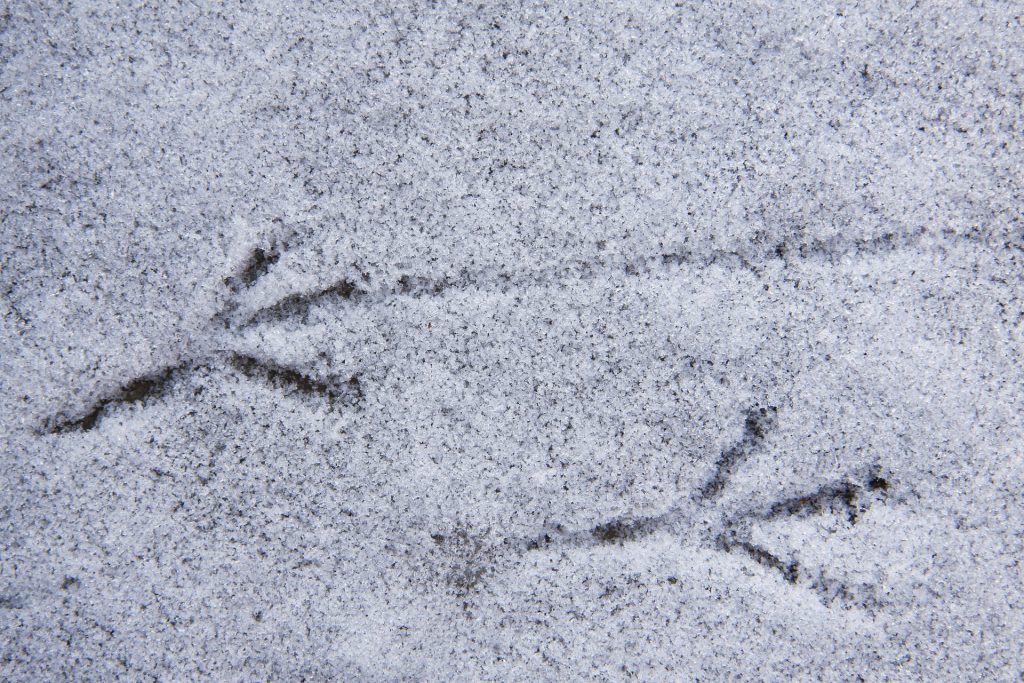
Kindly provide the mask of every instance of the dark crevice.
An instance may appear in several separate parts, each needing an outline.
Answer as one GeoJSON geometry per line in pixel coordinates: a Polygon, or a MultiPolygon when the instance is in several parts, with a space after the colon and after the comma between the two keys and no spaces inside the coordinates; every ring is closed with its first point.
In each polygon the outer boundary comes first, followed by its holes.
{"type": "Polygon", "coordinates": [[[594,527],[590,533],[591,537],[600,544],[619,544],[651,535],[670,521],[669,515],[655,517],[648,517],[632,520],[617,520],[594,527]]]}
{"type": "Polygon", "coordinates": [[[669,526],[678,519],[679,513],[675,508],[660,515],[634,518],[620,518],[599,524],[588,530],[567,532],[560,524],[535,537],[511,540],[509,542],[528,551],[540,550],[554,546],[569,547],[594,547],[602,545],[621,545],[628,542],[635,542],[652,535],[658,531],[669,526]]]}
{"type": "Polygon", "coordinates": [[[253,247],[245,260],[234,275],[224,281],[232,291],[236,293],[245,288],[251,287],[270,270],[291,247],[297,235],[296,228],[286,229],[283,221],[280,217],[273,219],[276,235],[263,238],[270,242],[263,245],[253,247]]]}
{"type": "Polygon", "coordinates": [[[359,288],[351,281],[344,279],[333,284],[323,289],[310,292],[289,295],[273,304],[256,312],[248,319],[244,321],[243,325],[255,324],[299,318],[304,318],[311,308],[315,305],[333,300],[341,301],[358,300],[365,292],[359,288]]]}
{"type": "Polygon", "coordinates": [[[635,537],[636,533],[634,526],[622,521],[614,521],[596,527],[592,530],[591,534],[598,542],[607,544],[614,543],[620,543],[635,537]]]}
{"type": "Polygon", "coordinates": [[[774,406],[763,407],[753,407],[748,411],[745,419],[743,436],[740,441],[722,453],[709,480],[702,486],[697,495],[699,499],[706,500],[714,498],[720,495],[740,464],[748,458],[764,441],[769,430],[774,426],[777,410],[774,406]]]}
{"type": "Polygon", "coordinates": [[[734,548],[742,551],[762,566],[778,571],[787,582],[795,584],[799,577],[799,565],[798,561],[785,562],[780,558],[767,550],[748,541],[736,539],[727,534],[723,534],[719,540],[720,547],[727,552],[731,552],[734,548]]]}
{"type": "Polygon", "coordinates": [[[844,516],[851,525],[856,525],[862,513],[868,509],[873,501],[886,498],[890,487],[889,481],[879,476],[877,471],[863,478],[861,484],[849,481],[827,484],[812,492],[778,501],[761,510],[751,510],[736,516],[726,524],[728,528],[735,528],[752,520],[769,521],[785,517],[802,518],[829,513],[844,516]]]}
{"type": "Polygon", "coordinates": [[[268,271],[270,267],[280,259],[280,253],[275,247],[271,247],[266,250],[257,247],[253,250],[237,276],[229,281],[229,285],[234,289],[251,286],[268,271]]]}
{"type": "MultiPolygon", "coordinates": [[[[786,264],[795,260],[815,260],[833,263],[846,256],[881,254],[912,246],[920,242],[924,231],[907,234],[888,233],[872,238],[792,243],[787,240],[773,244],[759,245],[751,243],[748,248],[700,250],[694,251],[683,249],[651,255],[634,256],[618,255],[599,256],[593,259],[560,263],[550,267],[523,270],[516,272],[494,267],[472,272],[464,270],[456,276],[401,275],[389,286],[374,292],[374,298],[385,299],[395,296],[429,297],[438,296],[451,289],[473,289],[507,291],[511,288],[558,283],[574,279],[589,280],[602,275],[612,277],[616,275],[642,276],[682,266],[707,267],[713,265],[759,274],[771,262],[786,264]]],[[[370,292],[345,279],[319,290],[291,295],[235,322],[241,326],[305,317],[311,307],[324,302],[358,300],[370,296],[370,292]]],[[[229,280],[235,292],[240,288],[236,285],[255,282],[277,259],[276,248],[265,251],[257,248],[240,275],[229,280]]],[[[232,311],[228,310],[220,317],[229,323],[232,311]]]]}
{"type": "MultiPolygon", "coordinates": [[[[324,303],[362,300],[368,295],[367,291],[349,280],[345,279],[319,290],[291,295],[257,311],[241,323],[242,326],[300,318],[304,318],[312,307],[324,303]]],[[[456,281],[448,277],[432,278],[409,275],[402,275],[391,289],[390,294],[415,297],[438,296],[448,289],[456,287],[456,281]]],[[[476,284],[465,275],[464,279],[457,284],[464,287],[476,284]]],[[[380,295],[387,297],[390,293],[386,291],[380,295]]]]}
{"type": "Polygon", "coordinates": [[[873,476],[868,483],[869,489],[875,491],[888,491],[889,487],[889,482],[885,479],[877,476],[873,476]]]}
{"type": "Polygon", "coordinates": [[[338,404],[350,406],[358,404],[363,398],[361,383],[357,375],[340,382],[326,382],[303,374],[293,369],[268,361],[233,352],[228,359],[229,364],[246,377],[266,383],[278,389],[297,393],[307,397],[313,397],[325,400],[332,406],[338,404]]]}
{"type": "Polygon", "coordinates": [[[133,379],[109,395],[99,400],[84,414],[73,418],[57,417],[49,422],[45,431],[56,434],[74,431],[88,431],[97,427],[110,407],[118,405],[144,402],[163,396],[176,376],[191,366],[187,363],[164,368],[157,372],[133,379]]]}
{"type": "MultiPolygon", "coordinates": [[[[45,433],[58,434],[89,431],[98,427],[110,409],[120,405],[149,402],[163,397],[177,378],[183,374],[201,367],[209,367],[210,359],[206,361],[191,361],[164,368],[157,372],[134,379],[96,402],[83,414],[71,417],[61,414],[48,420],[41,431],[45,433]]],[[[362,384],[358,374],[341,381],[322,381],[290,368],[239,353],[229,353],[226,360],[229,365],[247,377],[270,385],[281,390],[294,392],[307,397],[315,397],[327,401],[329,405],[357,406],[365,397],[362,384]]],[[[166,473],[153,471],[158,477],[166,473]]],[[[197,388],[195,394],[201,393],[201,388],[197,388]]]]}
{"type": "Polygon", "coordinates": [[[848,482],[825,486],[813,493],[792,498],[775,503],[762,515],[760,519],[769,520],[784,516],[800,518],[827,512],[844,512],[852,525],[856,523],[862,510],[858,503],[862,487],[848,482]]]}

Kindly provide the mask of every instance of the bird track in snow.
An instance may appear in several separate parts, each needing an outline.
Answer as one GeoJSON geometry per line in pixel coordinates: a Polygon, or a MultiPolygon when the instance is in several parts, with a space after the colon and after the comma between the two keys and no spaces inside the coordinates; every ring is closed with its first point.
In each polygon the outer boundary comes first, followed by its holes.
{"type": "MultiPolygon", "coordinates": [[[[225,328],[232,335],[259,324],[304,318],[311,308],[335,302],[385,301],[395,296],[438,296],[450,289],[500,289],[622,274],[634,276],[688,265],[738,267],[756,272],[758,267],[741,253],[715,251],[702,254],[678,252],[628,259],[617,257],[587,261],[572,261],[547,268],[509,272],[494,269],[439,278],[403,274],[390,286],[371,288],[364,273],[361,280],[342,278],[320,288],[289,294],[243,312],[240,299],[268,274],[284,252],[280,241],[252,248],[247,257],[224,282],[230,296],[221,310],[210,321],[211,336],[225,328]]],[[[218,348],[211,351],[182,352],[183,360],[122,383],[82,410],[63,412],[48,419],[39,431],[55,435],[97,429],[105,418],[119,406],[159,400],[183,376],[200,368],[230,369],[248,380],[261,383],[273,389],[323,402],[330,408],[359,406],[365,395],[359,373],[346,377],[327,377],[227,348],[218,348]]],[[[875,471],[825,486],[801,496],[774,501],[763,507],[730,516],[719,510],[719,518],[703,536],[704,546],[726,553],[739,552],[752,561],[771,570],[788,583],[815,591],[827,605],[838,599],[845,604],[879,607],[870,587],[850,587],[837,580],[806,572],[796,557],[784,557],[752,542],[750,528],[752,521],[797,518],[840,511],[851,526],[867,508],[888,497],[889,483],[875,471]]],[[[688,520],[683,506],[676,506],[657,516],[611,519],[584,531],[568,531],[558,524],[531,538],[505,538],[502,545],[519,553],[558,548],[589,547],[637,542],[688,520]]],[[[741,439],[721,452],[707,480],[685,497],[700,509],[715,508],[737,470],[752,455],[762,450],[778,418],[775,406],[755,406],[746,411],[741,439]]],[[[898,238],[888,234],[880,238],[830,246],[812,245],[797,248],[798,258],[837,258],[847,254],[878,254],[918,242],[920,235],[898,238]]],[[[487,575],[482,542],[470,538],[458,546],[474,548],[468,557],[456,561],[452,582],[462,593],[471,590],[487,575]]],[[[771,250],[769,258],[781,261],[792,251],[782,243],[771,250]]],[[[434,541],[443,546],[446,537],[435,534],[434,541]]]]}

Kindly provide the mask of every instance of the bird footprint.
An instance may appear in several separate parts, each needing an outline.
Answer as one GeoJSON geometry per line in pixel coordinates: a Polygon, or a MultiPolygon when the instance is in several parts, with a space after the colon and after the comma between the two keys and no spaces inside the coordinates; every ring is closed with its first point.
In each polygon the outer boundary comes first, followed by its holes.
{"type": "MultiPolygon", "coordinates": [[[[570,531],[558,524],[531,538],[507,538],[502,546],[520,553],[558,547],[633,543],[657,532],[689,523],[693,509],[708,511],[717,519],[701,541],[711,549],[726,553],[737,553],[777,574],[781,580],[815,592],[826,605],[837,604],[875,609],[883,605],[877,586],[861,571],[835,573],[828,559],[810,557],[805,551],[808,524],[815,535],[842,540],[872,506],[893,500],[892,484],[876,470],[858,473],[795,497],[781,499],[741,511],[727,510],[722,500],[735,474],[751,456],[764,451],[779,420],[776,406],[752,406],[743,417],[743,433],[737,442],[722,451],[705,482],[687,495],[684,503],[656,516],[607,520],[585,531],[570,531]]],[[[246,330],[269,321],[304,319],[312,306],[330,302],[355,302],[369,295],[367,275],[361,275],[363,285],[344,277],[321,287],[274,297],[256,295],[256,290],[289,248],[291,236],[251,243],[229,277],[224,279],[226,297],[220,311],[210,319],[195,349],[181,349],[177,362],[127,381],[84,408],[62,412],[48,419],[39,431],[56,434],[97,429],[105,418],[124,405],[143,404],[160,399],[185,375],[202,368],[226,370],[279,392],[316,402],[333,410],[359,407],[365,396],[360,375],[334,376],[282,364],[272,358],[238,350],[235,345],[246,330]]],[[[467,537],[462,546],[476,549],[450,573],[459,578],[459,590],[472,589],[487,571],[480,565],[485,554],[478,540],[467,537]]],[[[456,283],[403,276],[392,289],[395,294],[437,294],[456,283]]]]}

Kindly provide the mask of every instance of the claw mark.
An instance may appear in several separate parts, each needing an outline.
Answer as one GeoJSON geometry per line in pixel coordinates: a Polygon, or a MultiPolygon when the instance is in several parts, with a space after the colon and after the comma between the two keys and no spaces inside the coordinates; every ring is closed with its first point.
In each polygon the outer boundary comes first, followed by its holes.
{"type": "Polygon", "coordinates": [[[748,541],[735,539],[732,534],[727,533],[719,537],[719,547],[726,552],[730,552],[735,548],[742,550],[759,564],[778,571],[787,582],[795,584],[799,577],[799,563],[795,560],[789,563],[783,562],[781,558],[766,550],[748,541]]]}
{"type": "MultiPolygon", "coordinates": [[[[188,361],[132,380],[110,395],[99,400],[82,415],[71,418],[59,416],[48,421],[42,431],[51,434],[61,434],[73,431],[89,431],[97,428],[111,408],[124,404],[143,403],[160,398],[165,395],[175,379],[201,367],[209,367],[210,363],[194,361],[188,361]]],[[[340,382],[324,382],[303,374],[293,369],[242,354],[232,353],[227,356],[227,363],[247,377],[263,382],[279,389],[290,390],[308,396],[318,396],[324,398],[332,408],[337,404],[352,406],[359,404],[364,396],[360,379],[357,375],[340,382]]]]}
{"type": "Polygon", "coordinates": [[[231,366],[247,377],[265,382],[279,389],[294,391],[307,396],[318,396],[326,399],[330,406],[340,403],[351,406],[359,403],[363,395],[359,378],[354,376],[344,382],[324,382],[308,376],[290,368],[242,354],[234,353],[228,359],[231,366]]]}
{"type": "Polygon", "coordinates": [[[271,221],[274,225],[273,235],[266,235],[258,240],[264,244],[252,247],[248,255],[242,263],[236,266],[234,274],[224,280],[232,292],[237,293],[241,290],[252,286],[269,271],[271,267],[278,262],[283,254],[287,252],[298,236],[296,228],[286,228],[284,222],[281,218],[276,218],[271,221]]]}
{"type": "Polygon", "coordinates": [[[595,527],[591,532],[593,537],[598,541],[602,543],[612,543],[635,539],[640,533],[645,530],[642,523],[629,523],[621,520],[617,520],[595,527]]]}
{"type": "MultiPolygon", "coordinates": [[[[727,268],[749,270],[757,275],[768,261],[790,262],[794,259],[834,262],[849,255],[865,256],[887,253],[919,244],[924,233],[920,231],[904,235],[889,233],[870,239],[837,239],[827,242],[791,244],[782,241],[766,251],[753,243],[737,250],[675,251],[629,257],[624,255],[600,256],[590,261],[568,261],[545,267],[512,271],[491,267],[472,272],[464,269],[458,276],[401,275],[392,285],[376,292],[380,297],[405,296],[438,296],[447,290],[464,288],[508,290],[512,287],[561,282],[568,278],[590,280],[602,275],[612,277],[619,275],[640,276],[685,266],[707,267],[717,265],[727,268]]],[[[305,315],[311,307],[325,301],[357,299],[370,294],[349,280],[342,280],[322,289],[290,295],[258,310],[242,320],[235,321],[240,327],[305,315]]],[[[280,257],[276,245],[267,250],[255,249],[241,275],[229,280],[234,292],[239,290],[238,282],[252,284],[280,257]]],[[[230,303],[226,315],[233,313],[236,305],[230,303]]]]}
{"type": "Polygon", "coordinates": [[[709,500],[720,495],[728,481],[732,477],[739,465],[759,447],[763,444],[767,432],[775,423],[775,418],[777,410],[773,405],[766,408],[752,408],[748,411],[745,421],[743,438],[739,442],[723,452],[710,479],[698,492],[698,498],[702,500],[709,500]]]}
{"type": "MultiPolygon", "coordinates": [[[[536,550],[549,546],[553,543],[578,547],[585,547],[632,542],[648,536],[683,520],[683,510],[677,505],[659,515],[634,518],[620,518],[599,524],[589,531],[577,532],[567,532],[559,525],[535,538],[514,540],[516,546],[525,546],[526,550],[536,550]]],[[[768,432],[775,424],[777,409],[773,406],[763,408],[755,407],[748,410],[744,422],[744,432],[741,440],[722,454],[711,478],[697,493],[697,500],[704,501],[717,497],[741,462],[763,444],[768,432]]]]}
{"type": "MultiPolygon", "coordinates": [[[[847,482],[826,485],[811,493],[776,502],[760,510],[750,511],[722,520],[719,532],[707,538],[717,550],[728,553],[739,552],[759,564],[775,572],[785,581],[815,592],[826,606],[838,600],[844,605],[875,609],[884,606],[872,585],[851,585],[827,576],[824,571],[810,572],[796,557],[788,558],[750,541],[750,523],[755,520],[767,521],[787,517],[805,518],[812,515],[832,513],[844,516],[851,525],[857,524],[860,515],[875,501],[886,499],[890,483],[876,472],[867,477],[863,485],[847,482]]],[[[561,547],[588,548],[637,542],[660,531],[686,522],[685,511],[676,506],[661,515],[631,519],[621,518],[602,523],[587,531],[566,532],[562,525],[556,525],[535,538],[506,539],[505,544],[509,547],[528,552],[561,547]]],[[[749,412],[743,444],[764,439],[766,423],[772,411],[757,409],[749,412]]]]}
{"type": "MultiPolygon", "coordinates": [[[[229,352],[195,353],[185,349],[179,351],[179,356],[190,359],[131,380],[110,394],[98,400],[81,414],[69,416],[63,412],[49,418],[40,429],[40,433],[60,434],[72,431],[88,431],[96,428],[111,408],[124,404],[141,403],[161,397],[179,375],[204,367],[208,368],[221,363],[226,362],[244,375],[283,390],[324,398],[332,408],[336,403],[351,406],[360,403],[364,395],[359,376],[354,376],[345,381],[322,381],[290,368],[242,354],[229,352]]],[[[288,248],[294,234],[273,239],[269,246],[253,247],[248,256],[224,282],[233,295],[209,322],[237,329],[235,315],[239,307],[238,293],[251,287],[266,274],[288,248]]],[[[291,295],[253,314],[242,326],[263,315],[268,318],[289,317],[303,314],[312,304],[331,297],[350,299],[363,293],[349,280],[342,280],[326,288],[312,293],[291,295]]]]}
{"type": "MultiPolygon", "coordinates": [[[[861,515],[874,501],[886,499],[890,484],[876,472],[867,478],[864,486],[849,482],[826,485],[811,493],[777,502],[762,510],[744,513],[725,521],[723,530],[716,539],[718,547],[728,553],[737,548],[760,564],[775,570],[787,581],[794,584],[798,583],[803,575],[798,560],[794,558],[788,561],[767,549],[755,544],[749,540],[751,520],[770,521],[782,518],[804,519],[810,516],[830,513],[845,516],[851,526],[857,524],[861,515]]],[[[807,586],[816,592],[826,605],[837,599],[849,604],[873,607],[882,606],[871,586],[851,587],[821,573],[808,579],[807,586]]]]}
{"type": "Polygon", "coordinates": [[[73,431],[88,431],[95,428],[112,406],[143,402],[162,396],[175,376],[190,368],[188,362],[164,368],[154,373],[134,379],[118,389],[110,395],[99,400],[83,415],[72,418],[59,417],[50,420],[44,431],[55,434],[73,431]]]}
{"type": "Polygon", "coordinates": [[[227,284],[235,291],[243,287],[248,287],[253,284],[268,271],[270,267],[280,259],[280,253],[275,245],[266,250],[258,247],[254,249],[236,277],[228,279],[227,284]]]}
{"type": "MultiPolygon", "coordinates": [[[[547,267],[515,271],[487,267],[474,273],[464,269],[457,277],[447,276],[433,278],[422,275],[403,275],[392,285],[375,293],[384,298],[397,295],[419,296],[437,296],[452,288],[495,289],[506,292],[510,287],[559,282],[567,278],[592,279],[602,274],[612,277],[620,273],[637,276],[685,266],[707,267],[715,265],[733,269],[746,269],[758,275],[767,261],[815,260],[833,263],[845,256],[866,256],[886,253],[919,245],[925,233],[920,230],[906,234],[888,233],[869,239],[834,239],[830,241],[790,244],[784,241],[765,251],[756,241],[738,250],[678,251],[631,257],[621,255],[600,256],[590,261],[569,261],[547,267]]],[[[323,289],[292,294],[259,309],[240,319],[233,316],[239,307],[238,301],[230,301],[213,321],[235,328],[305,316],[313,305],[334,300],[359,300],[371,294],[345,278],[323,289]]],[[[255,247],[238,275],[225,280],[232,292],[237,293],[263,276],[289,246],[288,240],[277,240],[266,249],[255,247]]]]}
{"type": "Polygon", "coordinates": [[[305,316],[312,306],[329,300],[355,300],[365,293],[349,280],[344,279],[324,289],[303,293],[292,294],[270,305],[255,312],[243,322],[242,326],[305,316]]]}
{"type": "Polygon", "coordinates": [[[782,501],[773,505],[761,518],[767,520],[783,516],[789,517],[804,518],[814,514],[821,514],[827,511],[835,512],[837,507],[844,509],[851,524],[855,524],[863,510],[858,504],[858,499],[862,490],[860,486],[847,482],[837,485],[825,486],[812,494],[800,496],[782,501]]]}

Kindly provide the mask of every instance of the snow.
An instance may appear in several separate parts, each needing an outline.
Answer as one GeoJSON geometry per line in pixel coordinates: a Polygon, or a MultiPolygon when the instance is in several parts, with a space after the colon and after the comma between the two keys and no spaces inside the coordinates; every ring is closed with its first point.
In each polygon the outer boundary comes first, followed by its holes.
{"type": "Polygon", "coordinates": [[[36,2],[9,6],[2,20],[0,342],[0,680],[1017,680],[1024,672],[1022,322],[1021,118],[1022,28],[1012,6],[622,3],[531,5],[164,4],[154,8],[36,2]]]}

